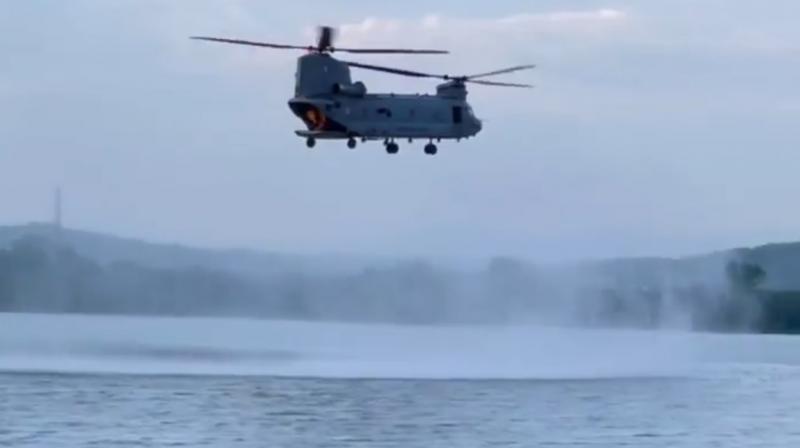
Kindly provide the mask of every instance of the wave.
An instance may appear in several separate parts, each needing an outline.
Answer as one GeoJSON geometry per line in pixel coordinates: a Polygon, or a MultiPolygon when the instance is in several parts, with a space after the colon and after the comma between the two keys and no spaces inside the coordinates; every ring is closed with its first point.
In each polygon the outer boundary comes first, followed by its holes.
{"type": "Polygon", "coordinates": [[[21,314],[0,314],[0,371],[148,374],[241,375],[303,376],[343,378],[515,379],[588,379],[681,376],[693,374],[699,366],[718,362],[769,362],[800,365],[800,339],[788,337],[746,336],[720,336],[673,332],[617,330],[593,330],[551,327],[510,326],[414,326],[330,323],[216,318],[178,318],[21,314]]]}

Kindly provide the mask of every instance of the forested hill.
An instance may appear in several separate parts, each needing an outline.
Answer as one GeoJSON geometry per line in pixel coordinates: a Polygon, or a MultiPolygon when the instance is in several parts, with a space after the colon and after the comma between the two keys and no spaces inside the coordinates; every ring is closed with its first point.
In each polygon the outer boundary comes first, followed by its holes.
{"type": "Polygon", "coordinates": [[[0,226],[0,248],[8,248],[16,241],[24,237],[35,237],[52,242],[58,242],[74,250],[79,254],[98,263],[105,264],[121,261],[135,263],[149,268],[168,269],[201,268],[247,275],[261,276],[301,271],[312,273],[323,271],[328,272],[352,271],[363,268],[366,263],[364,259],[353,256],[301,256],[271,252],[236,249],[219,250],[195,248],[182,245],[153,243],[130,238],[124,238],[107,234],[70,229],[56,229],[53,225],[45,223],[35,223],[26,225],[8,226],[0,226]]]}
{"type": "MultiPolygon", "coordinates": [[[[52,242],[56,239],[82,256],[101,264],[124,261],[151,268],[168,269],[200,268],[223,271],[240,275],[261,277],[270,275],[302,272],[310,274],[353,273],[369,267],[384,266],[392,263],[384,258],[372,258],[347,255],[306,256],[244,249],[204,249],[175,244],[153,243],[101,233],[70,229],[57,230],[51,225],[43,222],[24,225],[0,226],[0,248],[9,248],[13,242],[25,237],[39,237],[52,242]]],[[[695,278],[708,283],[713,276],[723,280],[722,266],[731,258],[749,261],[759,265],[769,274],[762,286],[768,289],[783,290],[800,290],[800,242],[768,244],[751,248],[738,248],[706,254],[676,258],[629,258],[602,260],[577,264],[571,268],[614,275],[621,278],[632,277],[645,278],[669,273],[683,279],[695,278]]],[[[499,258],[495,261],[509,259],[499,258]]]]}
{"type": "Polygon", "coordinates": [[[768,274],[763,287],[774,290],[800,290],[800,241],[791,243],[781,243],[769,244],[751,248],[738,249],[733,252],[752,263],[760,265],[768,274]]]}
{"type": "Polygon", "coordinates": [[[259,317],[408,323],[517,322],[648,327],[676,326],[710,330],[800,331],[800,296],[790,290],[800,290],[800,280],[795,274],[800,263],[800,244],[762,246],[678,259],[656,258],[597,261],[565,266],[544,266],[508,258],[492,258],[482,267],[468,271],[418,260],[379,261],[340,257],[305,257],[250,251],[220,251],[150,243],[88,232],[36,225],[0,227],[0,311],[23,311],[180,315],[228,315],[259,317]]]}

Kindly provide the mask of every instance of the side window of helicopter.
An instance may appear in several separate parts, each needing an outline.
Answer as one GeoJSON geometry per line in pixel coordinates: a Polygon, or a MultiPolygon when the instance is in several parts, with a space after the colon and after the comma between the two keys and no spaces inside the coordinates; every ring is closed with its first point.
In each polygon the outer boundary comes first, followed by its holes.
{"type": "Polygon", "coordinates": [[[458,124],[462,123],[463,115],[462,107],[460,106],[453,106],[452,109],[452,114],[453,122],[454,124],[458,124]]]}
{"type": "Polygon", "coordinates": [[[392,114],[391,110],[387,108],[383,107],[379,108],[378,108],[376,112],[379,114],[377,115],[383,115],[388,118],[391,118],[392,114]]]}

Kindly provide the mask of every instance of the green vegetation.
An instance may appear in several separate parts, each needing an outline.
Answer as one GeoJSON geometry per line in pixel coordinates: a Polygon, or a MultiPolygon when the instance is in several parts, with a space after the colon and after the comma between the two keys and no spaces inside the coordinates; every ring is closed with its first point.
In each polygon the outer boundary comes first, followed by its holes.
{"type": "Polygon", "coordinates": [[[123,314],[219,316],[239,316],[277,318],[420,322],[444,321],[442,279],[423,263],[407,263],[387,269],[368,269],[352,274],[324,274],[296,271],[260,276],[249,276],[220,269],[196,266],[166,268],[149,266],[127,261],[96,262],[79,254],[72,248],[43,235],[23,236],[12,242],[7,249],[0,249],[0,311],[95,313],[123,314]],[[439,301],[430,302],[430,297],[437,297],[439,301]]]}
{"type": "Polygon", "coordinates": [[[800,334],[800,291],[773,291],[771,292],[763,292],[759,294],[762,316],[760,320],[759,330],[763,332],[774,333],[783,333],[800,334]]]}
{"type": "Polygon", "coordinates": [[[213,308],[219,297],[242,300],[252,296],[245,282],[226,274],[201,269],[167,270],[154,269],[127,262],[115,262],[108,265],[101,265],[80,255],[69,247],[54,244],[45,238],[25,237],[15,241],[7,250],[0,250],[0,311],[32,311],[55,312],[179,314],[197,314],[213,308]]]}
{"type": "Polygon", "coordinates": [[[743,261],[741,262],[731,262],[727,265],[726,270],[730,283],[732,299],[748,307],[752,315],[756,316],[754,328],[761,332],[778,333],[800,333],[800,291],[775,291],[761,288],[767,277],[766,271],[757,263],[743,261]]]}
{"type": "MultiPolygon", "coordinates": [[[[382,263],[342,269],[340,263],[329,269],[281,256],[242,252],[226,253],[155,245],[83,233],[56,236],[51,229],[35,228],[33,232],[17,232],[4,243],[0,228],[0,312],[45,312],[217,316],[421,323],[486,322],[540,322],[647,328],[675,326],[710,331],[746,331],[800,333],[800,291],[771,289],[771,271],[762,267],[766,254],[743,251],[686,260],[643,259],[596,262],[569,268],[542,268],[509,258],[495,258],[483,269],[472,272],[447,271],[421,261],[382,263]]],[[[781,254],[780,263],[790,260],[786,253],[781,254]]],[[[783,284],[791,277],[783,270],[783,284]]]]}

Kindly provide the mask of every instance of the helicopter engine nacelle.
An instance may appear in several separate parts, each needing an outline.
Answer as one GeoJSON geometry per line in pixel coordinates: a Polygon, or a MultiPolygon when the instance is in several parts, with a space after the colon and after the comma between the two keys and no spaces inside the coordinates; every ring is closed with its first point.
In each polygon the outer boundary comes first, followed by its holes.
{"type": "Polygon", "coordinates": [[[335,94],[340,94],[348,96],[357,97],[362,97],[366,95],[366,87],[363,82],[359,81],[351,84],[344,84],[340,83],[334,84],[333,90],[335,94]]]}

